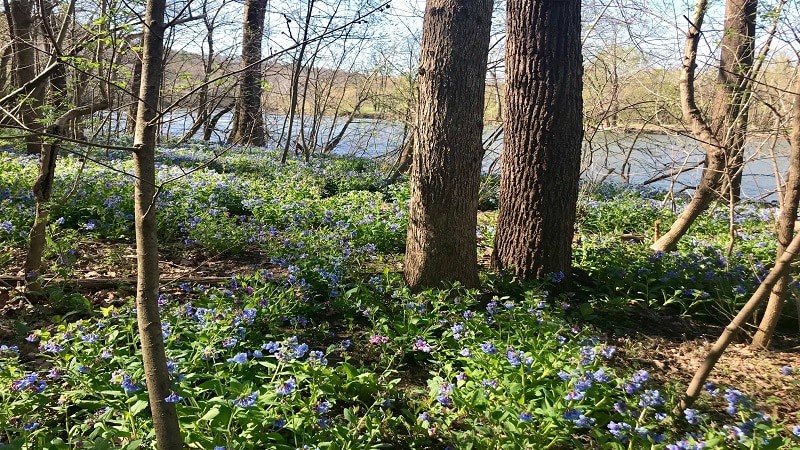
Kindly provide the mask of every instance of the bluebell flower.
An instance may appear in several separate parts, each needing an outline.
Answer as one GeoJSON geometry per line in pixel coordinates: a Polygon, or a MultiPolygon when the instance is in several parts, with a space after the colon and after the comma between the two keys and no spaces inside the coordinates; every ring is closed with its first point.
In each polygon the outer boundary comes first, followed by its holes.
{"type": "Polygon", "coordinates": [[[276,419],[273,424],[273,427],[277,429],[280,429],[286,426],[287,422],[285,419],[276,419]]]}
{"type": "Polygon", "coordinates": [[[581,391],[577,391],[573,390],[568,393],[564,398],[565,400],[570,401],[577,401],[583,399],[585,396],[585,392],[581,391]]]}
{"type": "Polygon", "coordinates": [[[794,372],[792,367],[788,365],[781,367],[781,374],[785,376],[791,376],[794,372]]]}
{"type": "Polygon", "coordinates": [[[233,404],[238,407],[244,408],[254,406],[258,397],[258,391],[254,391],[247,395],[248,396],[241,397],[233,401],[233,404]]]}
{"type": "Polygon", "coordinates": [[[612,358],[616,354],[617,348],[613,346],[604,346],[600,351],[600,356],[607,360],[612,358]]]}
{"type": "Polygon", "coordinates": [[[531,413],[529,412],[524,412],[518,415],[519,420],[526,423],[532,421],[533,418],[531,413]]]}
{"type": "Polygon", "coordinates": [[[247,353],[242,352],[237,354],[233,357],[228,359],[227,362],[242,365],[246,363],[248,358],[247,353]]]}
{"type": "Polygon", "coordinates": [[[610,421],[607,426],[607,428],[612,435],[617,438],[621,440],[627,440],[627,435],[631,430],[631,425],[624,422],[620,422],[610,421]]]}
{"type": "Polygon", "coordinates": [[[175,403],[179,402],[184,399],[176,393],[174,392],[170,392],[172,393],[168,396],[163,399],[167,403],[175,403]]]}
{"type": "Polygon", "coordinates": [[[639,405],[642,407],[656,407],[664,404],[664,400],[659,391],[657,390],[647,390],[640,394],[640,398],[639,405]]]}
{"type": "Polygon", "coordinates": [[[700,418],[698,414],[697,410],[689,408],[688,408],[684,410],[684,415],[686,420],[689,424],[694,425],[698,424],[700,418]]]}
{"type": "Polygon", "coordinates": [[[732,416],[736,414],[738,406],[746,402],[746,397],[738,390],[731,388],[727,388],[724,395],[724,398],[728,403],[726,410],[727,413],[732,416]]]}
{"type": "Polygon", "coordinates": [[[792,427],[792,434],[796,437],[800,438],[800,425],[796,425],[792,427]]]}
{"type": "Polygon", "coordinates": [[[610,380],[604,368],[601,368],[596,371],[595,372],[590,374],[590,378],[595,381],[601,383],[605,383],[609,381],[610,380]]]}
{"type": "Polygon", "coordinates": [[[452,398],[446,395],[440,395],[436,396],[437,403],[438,402],[443,406],[451,406],[453,403],[452,398]]]}
{"type": "Polygon", "coordinates": [[[432,351],[432,347],[424,340],[420,337],[416,337],[418,338],[412,346],[412,350],[416,351],[420,351],[425,353],[429,353],[432,351]]]}
{"type": "Polygon", "coordinates": [[[489,342],[484,342],[486,343],[481,343],[480,346],[484,353],[491,354],[496,354],[497,350],[494,344],[489,342]]]}
{"type": "Polygon", "coordinates": [[[421,422],[430,422],[431,418],[430,414],[427,412],[423,412],[418,415],[418,420],[421,422]]]}
{"type": "Polygon", "coordinates": [[[321,351],[310,351],[308,359],[309,364],[317,364],[322,366],[326,366],[328,362],[324,355],[321,351]]]}
{"type": "Polygon", "coordinates": [[[585,392],[591,387],[592,383],[593,382],[589,379],[582,379],[575,382],[575,390],[579,391],[580,392],[585,392]]]}
{"type": "Polygon", "coordinates": [[[460,350],[459,353],[461,356],[466,357],[468,358],[472,356],[470,349],[465,347],[460,350]]]}
{"type": "Polygon", "coordinates": [[[38,428],[39,427],[39,423],[34,421],[33,422],[25,423],[27,424],[23,425],[23,429],[26,431],[32,431],[38,428]]]}
{"type": "Polygon", "coordinates": [[[284,396],[289,395],[296,387],[296,382],[294,378],[291,378],[277,386],[276,391],[279,395],[284,396]]]}

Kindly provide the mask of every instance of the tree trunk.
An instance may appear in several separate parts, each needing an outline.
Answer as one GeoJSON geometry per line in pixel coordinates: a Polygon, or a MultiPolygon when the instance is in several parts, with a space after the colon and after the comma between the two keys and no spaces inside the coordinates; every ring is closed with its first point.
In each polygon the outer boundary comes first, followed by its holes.
{"type": "MultiPolygon", "coordinates": [[[[675,249],[679,240],[688,230],[697,217],[706,210],[712,201],[722,195],[723,184],[730,175],[734,175],[731,180],[741,179],[741,164],[734,170],[737,153],[741,159],[746,127],[746,115],[747,91],[750,85],[747,77],[751,76],[749,67],[738,75],[730,75],[738,80],[739,85],[723,84],[723,80],[718,79],[716,99],[718,108],[727,111],[720,123],[729,123],[732,132],[720,135],[721,128],[715,132],[704,118],[695,101],[694,84],[697,51],[703,21],[708,4],[707,0],[698,0],[695,6],[694,15],[687,34],[683,64],[679,83],[682,112],[685,120],[690,124],[693,134],[706,152],[706,162],[700,182],[690,202],[665,234],[650,247],[656,251],[667,251],[675,249]],[[720,101],[730,103],[727,107],[720,101]]],[[[736,13],[744,15],[739,22],[746,23],[750,6],[742,4],[753,0],[728,0],[726,8],[726,16],[736,13]],[[738,7],[732,6],[735,1],[738,7]]],[[[743,52],[747,49],[729,47],[734,43],[729,43],[727,48],[723,43],[721,59],[722,71],[726,64],[735,64],[737,57],[733,52],[743,52]]],[[[741,45],[747,45],[745,41],[750,41],[750,54],[749,61],[752,66],[752,38],[739,40],[741,45]]],[[[746,30],[729,31],[726,27],[726,34],[750,32],[746,30]]],[[[734,188],[734,198],[739,195],[734,188]]],[[[731,192],[730,185],[725,190],[731,192]]]]}
{"type": "Polygon", "coordinates": [[[483,152],[482,141],[484,97],[492,8],[492,0],[436,0],[427,2],[423,30],[419,75],[419,96],[414,156],[411,173],[411,201],[405,261],[405,279],[412,289],[435,286],[441,283],[458,281],[467,286],[479,285],[476,240],[478,193],[483,152]]]}
{"type": "Polygon", "coordinates": [[[675,249],[678,241],[688,230],[694,221],[710,204],[719,193],[723,176],[726,169],[726,155],[725,148],[705,120],[695,101],[694,86],[697,50],[703,22],[708,4],[708,0],[698,0],[695,6],[693,17],[687,33],[679,85],[681,106],[684,118],[689,124],[694,135],[706,152],[705,166],[698,186],[690,202],[665,234],[658,239],[650,248],[655,251],[669,251],[675,249]]]}
{"type": "MultiPolygon", "coordinates": [[[[795,93],[793,128],[791,142],[791,150],[789,168],[777,231],[778,245],[776,258],[780,258],[792,239],[797,218],[798,206],[800,202],[800,71],[797,78],[795,93]]],[[[785,302],[788,294],[788,289],[792,277],[788,273],[777,281],[771,292],[768,304],[761,322],[751,345],[756,348],[768,348],[778,323],[785,302]]]]}
{"type": "MultiPolygon", "coordinates": [[[[14,66],[16,87],[20,87],[36,77],[36,59],[34,41],[33,3],[29,0],[10,0],[9,5],[12,22],[11,26],[14,38],[12,42],[14,53],[14,66]]],[[[27,98],[20,109],[21,121],[26,128],[33,130],[38,130],[42,127],[38,124],[39,109],[42,103],[42,97],[44,90],[38,85],[26,90],[25,94],[27,98]]],[[[30,154],[37,154],[40,150],[40,143],[38,137],[31,134],[26,138],[26,151],[30,154]]]]}
{"type": "Polygon", "coordinates": [[[581,3],[577,0],[507,0],[506,83],[504,137],[497,231],[495,242],[494,262],[498,269],[510,271],[525,280],[550,273],[570,274],[571,252],[577,201],[582,137],[582,68],[580,28],[581,3]]]}
{"type": "Polygon", "coordinates": [[[170,395],[170,377],[168,373],[158,305],[159,285],[159,265],[155,198],[156,200],[155,151],[158,124],[155,120],[160,94],[159,89],[163,74],[162,59],[163,51],[165,0],[147,0],[143,42],[142,73],[134,141],[134,167],[136,176],[134,197],[135,203],[135,229],[137,248],[137,318],[145,376],[158,450],[177,450],[183,448],[175,405],[164,400],[170,395]]]}
{"type": "MultiPolygon", "coordinates": [[[[141,84],[142,68],[142,61],[137,52],[133,52],[135,60],[131,80],[131,92],[139,93],[141,84]]],[[[136,122],[139,99],[134,97],[128,109],[128,113],[126,121],[126,133],[132,135],[135,133],[136,127],[136,122]]]]}
{"type": "Polygon", "coordinates": [[[231,139],[232,143],[247,145],[263,146],[266,142],[264,123],[261,106],[262,84],[262,77],[260,60],[262,52],[261,48],[264,29],[267,0],[247,0],[244,5],[244,14],[242,52],[242,64],[245,68],[239,86],[239,94],[236,101],[236,120],[231,139]]]}
{"type": "Polygon", "coordinates": [[[748,118],[749,92],[749,82],[754,56],[755,24],[757,13],[757,0],[726,0],[726,6],[724,31],[721,43],[720,66],[718,72],[714,109],[714,131],[726,150],[726,170],[720,197],[731,200],[735,203],[740,199],[741,183],[748,118]]]}

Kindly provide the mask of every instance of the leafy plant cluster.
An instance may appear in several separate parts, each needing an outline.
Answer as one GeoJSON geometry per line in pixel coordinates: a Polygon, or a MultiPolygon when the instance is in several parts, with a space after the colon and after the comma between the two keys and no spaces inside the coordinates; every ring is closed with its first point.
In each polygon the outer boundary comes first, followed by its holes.
{"type": "MultiPolygon", "coordinates": [[[[579,209],[578,238],[575,248],[575,264],[591,277],[590,288],[595,299],[623,307],[633,302],[656,308],[667,308],[679,313],[708,318],[726,317],[736,313],[749,298],[768,271],[775,254],[775,240],[774,227],[777,210],[772,205],[747,203],[737,206],[734,216],[734,245],[730,253],[730,211],[720,206],[698,220],[675,252],[654,252],[649,249],[656,222],[660,222],[661,232],[665,232],[676,216],[662,201],[663,193],[627,187],[606,185],[582,199],[579,209]]],[[[791,288],[797,294],[797,284],[791,288]]]]}
{"type": "MultiPolygon", "coordinates": [[[[547,284],[519,286],[489,276],[486,284],[499,294],[489,295],[454,287],[411,294],[389,264],[403,248],[408,184],[385,186],[374,165],[362,160],[333,159],[277,166],[268,155],[221,154],[211,164],[167,185],[160,195],[162,237],[170,244],[216,251],[255,248],[269,256],[273,269],[232,279],[222,287],[184,285],[164,293],[160,301],[173,393],[167,398],[177,406],[185,441],[193,448],[577,448],[790,448],[800,445],[799,417],[767,418],[734,387],[710,385],[695,410],[675,411],[680,388],[657,384],[646,371],[621,368],[618,351],[590,327],[573,322],[566,313],[582,308],[559,285],[555,274],[547,284]]],[[[25,331],[26,339],[0,346],[0,448],[152,448],[153,440],[133,306],[132,302],[102,309],[87,319],[25,331]]],[[[664,293],[688,286],[728,300],[728,289],[748,278],[746,271],[722,277],[735,264],[773,250],[754,243],[738,247],[741,254],[722,259],[717,251],[725,236],[667,255],[649,255],[644,244],[621,244],[613,234],[615,218],[623,214],[633,228],[667,213],[641,207],[652,202],[638,195],[602,197],[598,194],[581,225],[585,231],[577,251],[577,263],[598,280],[597,297],[640,300],[665,307],[664,293]],[[706,271],[715,275],[706,285],[686,277],[706,271]],[[661,281],[671,269],[678,276],[661,281]]],[[[86,238],[130,239],[126,214],[129,180],[106,169],[82,168],[79,160],[65,159],[60,178],[62,199],[54,232],[72,234],[75,244],[86,238]],[[83,180],[71,195],[62,184],[80,172],[83,180]]],[[[24,179],[32,176],[33,159],[6,153],[0,159],[3,200],[0,223],[12,222],[11,232],[0,231],[3,242],[17,243],[14,233],[24,229],[30,204],[24,179]]],[[[160,173],[163,181],[185,173],[208,159],[210,149],[164,149],[160,173]]],[[[765,229],[756,209],[743,218],[741,228],[753,236],[765,229]]],[[[690,313],[704,306],[677,299],[690,313]]],[[[712,218],[698,230],[714,229],[721,218],[712,218]]],[[[124,171],[128,163],[111,157],[109,163],[124,171]]],[[[489,240],[492,227],[484,226],[478,231],[489,240]]]]}

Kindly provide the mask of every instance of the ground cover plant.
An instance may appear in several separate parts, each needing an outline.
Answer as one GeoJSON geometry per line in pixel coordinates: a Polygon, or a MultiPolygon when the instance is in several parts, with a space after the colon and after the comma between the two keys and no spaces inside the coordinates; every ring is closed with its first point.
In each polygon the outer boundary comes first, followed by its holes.
{"type": "MultiPolygon", "coordinates": [[[[448,286],[415,294],[405,289],[396,265],[405,241],[408,186],[404,180],[389,185],[376,162],[354,158],[322,158],[279,165],[275,154],[256,149],[189,146],[161,149],[159,176],[166,184],[159,197],[159,232],[165,252],[195,251],[220,259],[254,254],[251,270],[233,274],[221,285],[174,284],[164,289],[160,302],[175,401],[186,443],[192,448],[670,448],[800,448],[800,418],[797,413],[771,417],[738,386],[709,385],[694,410],[674,411],[682,389],[678,383],[665,383],[627,359],[629,355],[597,326],[604,316],[632,304],[710,320],[736,308],[755,287],[774,251],[770,229],[773,207],[746,204],[737,211],[738,232],[736,250],[727,254],[727,210],[699,222],[691,238],[676,253],[652,254],[646,242],[622,241],[619,234],[648,234],[656,219],[668,223],[675,215],[658,193],[608,186],[588,191],[582,200],[575,263],[587,276],[577,287],[563,287],[558,273],[539,283],[523,285],[486,273],[482,291],[448,286]],[[210,165],[190,172],[213,157],[210,165]]],[[[132,303],[124,299],[44,321],[19,314],[14,332],[4,334],[0,353],[0,448],[151,448],[153,441],[132,303]]],[[[60,162],[47,273],[76,274],[83,245],[129,243],[132,239],[130,178],[116,171],[131,172],[125,155],[99,155],[107,168],[69,157],[60,162]]],[[[24,242],[32,217],[31,185],[36,167],[32,159],[5,149],[0,155],[0,256],[4,268],[24,242]]],[[[482,220],[477,233],[485,245],[493,238],[492,220],[482,220]]],[[[794,367],[781,369],[795,387],[800,386],[794,367]]]]}

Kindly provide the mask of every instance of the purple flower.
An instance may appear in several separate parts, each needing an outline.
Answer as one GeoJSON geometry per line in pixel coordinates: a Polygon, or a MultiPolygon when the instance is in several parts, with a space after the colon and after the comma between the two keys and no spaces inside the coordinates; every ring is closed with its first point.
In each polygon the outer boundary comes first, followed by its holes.
{"type": "Polygon", "coordinates": [[[480,346],[483,352],[487,354],[496,354],[497,350],[494,344],[489,342],[484,342],[486,343],[481,343],[480,346]]]}
{"type": "Polygon", "coordinates": [[[582,380],[578,380],[575,384],[575,390],[579,391],[580,392],[585,392],[591,387],[592,383],[593,382],[589,379],[580,379],[582,380]]]}
{"type": "Polygon", "coordinates": [[[529,412],[524,412],[518,415],[519,420],[526,423],[532,421],[532,414],[529,412]]]}
{"type": "Polygon", "coordinates": [[[23,425],[23,429],[26,431],[32,431],[38,428],[39,427],[39,423],[34,421],[33,422],[25,423],[27,424],[23,425]]]}
{"type": "Polygon", "coordinates": [[[276,389],[276,391],[279,395],[284,396],[289,395],[296,387],[296,382],[294,378],[291,378],[286,381],[280,384],[276,389]]]}
{"type": "Polygon", "coordinates": [[[781,374],[785,376],[791,376],[794,372],[792,367],[788,365],[781,367],[781,374]]]}
{"type": "Polygon", "coordinates": [[[173,391],[170,395],[164,398],[165,403],[175,403],[179,402],[184,399],[183,398],[173,391]]]}
{"type": "Polygon", "coordinates": [[[724,395],[724,399],[728,402],[728,406],[725,411],[730,415],[733,416],[736,414],[738,406],[746,402],[746,397],[738,390],[730,388],[727,388],[724,395]]]}
{"type": "Polygon", "coordinates": [[[453,403],[452,398],[446,395],[438,395],[437,397],[436,395],[436,400],[443,406],[451,406],[453,403]]]}
{"type": "Polygon", "coordinates": [[[385,344],[389,342],[389,338],[385,336],[378,335],[374,335],[369,338],[369,343],[373,345],[380,345],[385,344]]]}
{"type": "Polygon", "coordinates": [[[328,362],[324,355],[321,351],[311,351],[307,360],[309,364],[316,365],[326,366],[328,362]]]}
{"type": "Polygon", "coordinates": [[[610,421],[607,426],[607,428],[612,435],[621,440],[626,440],[628,434],[632,428],[630,424],[624,422],[620,422],[610,421]]]}
{"type": "Polygon", "coordinates": [[[233,401],[233,404],[238,407],[244,408],[253,406],[256,402],[259,392],[255,391],[245,396],[237,399],[233,401]]]}
{"type": "Polygon", "coordinates": [[[684,415],[686,420],[689,424],[694,425],[698,424],[700,418],[697,412],[697,410],[689,408],[688,408],[684,410],[684,415]]]}
{"type": "Polygon", "coordinates": [[[433,350],[431,346],[424,340],[420,337],[417,337],[417,338],[416,342],[412,345],[412,350],[416,351],[420,351],[425,353],[429,353],[433,350]]]}
{"type": "Polygon", "coordinates": [[[792,429],[792,434],[797,437],[800,438],[800,425],[794,425],[792,429]]]}
{"type": "Polygon", "coordinates": [[[237,354],[233,357],[228,359],[227,362],[242,365],[246,363],[248,358],[247,353],[242,352],[237,354]]]}
{"type": "Polygon", "coordinates": [[[609,359],[613,358],[617,350],[616,347],[612,346],[605,346],[600,352],[601,357],[608,360],[609,359]]]}
{"type": "Polygon", "coordinates": [[[459,353],[461,356],[466,357],[468,358],[472,356],[470,349],[465,347],[466,348],[462,348],[459,353]]]}
{"type": "Polygon", "coordinates": [[[657,390],[645,390],[640,396],[639,405],[644,408],[649,407],[656,407],[664,404],[664,400],[659,391],[657,390]]]}

